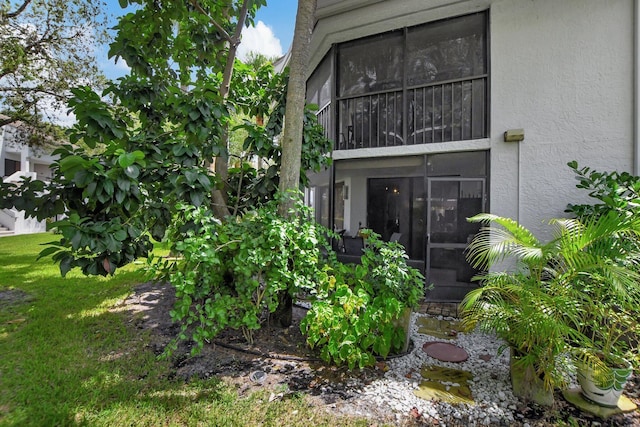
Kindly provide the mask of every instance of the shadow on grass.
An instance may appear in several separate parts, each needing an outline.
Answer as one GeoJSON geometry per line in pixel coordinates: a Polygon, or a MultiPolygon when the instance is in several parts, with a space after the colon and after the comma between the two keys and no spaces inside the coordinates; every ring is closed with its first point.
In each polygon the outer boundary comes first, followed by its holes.
{"type": "Polygon", "coordinates": [[[65,425],[84,424],[88,420],[100,418],[101,425],[115,413],[119,419],[112,419],[110,425],[134,425],[142,414],[153,419],[152,425],[160,422],[167,413],[180,411],[201,401],[212,403],[229,399],[222,384],[217,380],[187,384],[169,379],[172,367],[169,361],[158,360],[153,350],[147,346],[146,334],[129,321],[130,313],[109,311],[107,307],[98,310],[115,295],[132,290],[132,285],[117,286],[102,297],[95,295],[105,291],[94,286],[75,286],[76,297],[67,305],[54,301],[54,311],[50,301],[39,299],[28,304],[24,314],[27,318],[20,327],[1,339],[2,349],[0,387],[0,425],[65,425]]]}

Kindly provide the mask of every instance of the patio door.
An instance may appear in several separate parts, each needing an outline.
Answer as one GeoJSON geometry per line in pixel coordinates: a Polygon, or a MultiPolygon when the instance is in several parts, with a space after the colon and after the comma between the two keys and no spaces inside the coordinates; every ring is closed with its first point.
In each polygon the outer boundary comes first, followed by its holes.
{"type": "Polygon", "coordinates": [[[426,259],[425,273],[427,282],[434,285],[433,289],[427,292],[427,300],[438,301],[460,301],[466,293],[477,286],[471,283],[471,278],[477,273],[466,261],[464,252],[474,235],[479,231],[480,225],[467,222],[466,218],[485,211],[486,199],[486,180],[481,178],[439,177],[427,178],[426,259]]]}

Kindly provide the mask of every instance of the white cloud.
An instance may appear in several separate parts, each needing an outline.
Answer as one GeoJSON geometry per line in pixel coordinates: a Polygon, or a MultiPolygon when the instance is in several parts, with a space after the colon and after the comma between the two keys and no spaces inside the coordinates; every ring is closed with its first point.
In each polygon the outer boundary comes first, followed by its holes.
{"type": "Polygon", "coordinates": [[[131,69],[123,58],[119,58],[114,62],[113,58],[108,60],[101,60],[99,64],[100,68],[107,78],[114,81],[118,78],[130,73],[131,69]]]}
{"type": "Polygon", "coordinates": [[[74,113],[70,111],[67,107],[57,102],[50,98],[45,98],[39,105],[40,110],[39,111],[46,121],[65,127],[72,127],[76,122],[76,117],[74,113]]]}
{"type": "Polygon", "coordinates": [[[237,54],[239,59],[244,60],[250,52],[256,52],[264,55],[268,57],[279,57],[283,55],[282,47],[279,39],[275,37],[273,30],[262,21],[258,21],[256,27],[248,27],[243,30],[242,35],[242,40],[238,48],[237,54]]]}

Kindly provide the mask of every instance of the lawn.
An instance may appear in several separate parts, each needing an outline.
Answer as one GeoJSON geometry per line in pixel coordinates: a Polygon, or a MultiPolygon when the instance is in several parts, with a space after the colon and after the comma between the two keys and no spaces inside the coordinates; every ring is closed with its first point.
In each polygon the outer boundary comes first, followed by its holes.
{"type": "Polygon", "coordinates": [[[171,378],[171,363],[158,359],[146,345],[149,336],[129,324],[127,312],[114,310],[131,292],[136,284],[146,280],[141,267],[134,265],[120,270],[111,278],[85,277],[78,271],[72,271],[64,279],[49,257],[36,261],[41,244],[56,239],[50,234],[0,237],[0,426],[116,425],[139,426],[177,425],[242,426],[368,425],[366,421],[335,417],[311,406],[303,395],[288,400],[268,402],[268,393],[258,392],[240,399],[235,390],[217,379],[187,383],[171,378]]]}

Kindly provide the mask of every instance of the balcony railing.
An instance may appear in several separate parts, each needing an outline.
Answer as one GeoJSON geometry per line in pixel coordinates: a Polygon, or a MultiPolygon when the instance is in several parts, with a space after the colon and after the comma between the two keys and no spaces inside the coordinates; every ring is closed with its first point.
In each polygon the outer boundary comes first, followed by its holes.
{"type": "Polygon", "coordinates": [[[331,103],[329,102],[315,113],[319,124],[323,127],[324,131],[324,136],[329,139],[334,139],[331,130],[331,122],[332,124],[331,116],[332,112],[331,103]]]}
{"type": "MultiPolygon", "coordinates": [[[[340,150],[420,144],[476,139],[487,137],[487,75],[470,78],[454,80],[393,91],[383,91],[362,96],[342,98],[338,100],[338,136],[334,148],[340,150]]],[[[329,126],[330,106],[327,106],[317,114],[326,130],[329,126]]]]}

